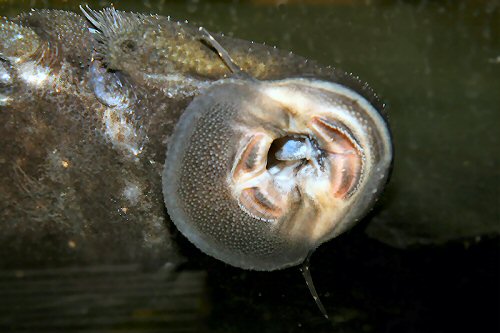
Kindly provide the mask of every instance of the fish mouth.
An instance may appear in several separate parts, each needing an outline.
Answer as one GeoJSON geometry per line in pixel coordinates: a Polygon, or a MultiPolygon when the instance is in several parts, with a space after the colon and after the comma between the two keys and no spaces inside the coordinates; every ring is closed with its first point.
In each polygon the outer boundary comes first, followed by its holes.
{"type": "MultiPolygon", "coordinates": [[[[357,139],[343,123],[331,115],[324,115],[316,113],[314,108],[292,108],[282,105],[283,117],[287,117],[285,128],[262,130],[261,126],[253,127],[239,124],[239,128],[242,133],[238,151],[228,181],[232,194],[242,210],[254,218],[271,224],[291,238],[304,239],[313,243],[322,237],[325,230],[317,225],[324,224],[325,214],[330,214],[334,207],[342,207],[356,192],[363,180],[365,164],[365,154],[357,139]],[[289,218],[295,212],[299,213],[295,218],[289,218]],[[309,222],[304,222],[305,217],[309,222]]],[[[275,115],[259,120],[271,124],[275,115]]]]}

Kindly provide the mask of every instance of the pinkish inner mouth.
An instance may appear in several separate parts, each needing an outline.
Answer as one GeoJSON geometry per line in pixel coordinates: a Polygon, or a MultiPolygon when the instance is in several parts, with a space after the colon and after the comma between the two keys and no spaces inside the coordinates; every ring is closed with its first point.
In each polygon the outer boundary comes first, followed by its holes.
{"type": "Polygon", "coordinates": [[[314,198],[314,196],[329,196],[333,198],[343,200],[349,198],[356,190],[362,178],[363,172],[363,151],[352,135],[342,125],[320,117],[313,117],[308,125],[309,134],[293,134],[273,140],[267,133],[255,133],[247,139],[245,144],[238,156],[232,174],[236,196],[241,207],[253,216],[266,221],[275,221],[288,212],[291,207],[300,200],[301,195],[313,196],[313,201],[324,201],[324,198],[314,198]]]}

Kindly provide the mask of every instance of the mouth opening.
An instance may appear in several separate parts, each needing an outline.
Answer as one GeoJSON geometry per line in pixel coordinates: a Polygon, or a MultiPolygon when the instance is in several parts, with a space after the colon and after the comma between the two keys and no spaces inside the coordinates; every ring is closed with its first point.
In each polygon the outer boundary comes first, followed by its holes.
{"type": "Polygon", "coordinates": [[[321,157],[321,152],[315,140],[307,136],[296,134],[288,135],[274,140],[271,145],[267,154],[267,158],[266,169],[269,170],[276,167],[289,165],[292,164],[297,164],[297,162],[302,162],[299,164],[306,164],[312,161],[315,165],[320,163],[321,157]]]}

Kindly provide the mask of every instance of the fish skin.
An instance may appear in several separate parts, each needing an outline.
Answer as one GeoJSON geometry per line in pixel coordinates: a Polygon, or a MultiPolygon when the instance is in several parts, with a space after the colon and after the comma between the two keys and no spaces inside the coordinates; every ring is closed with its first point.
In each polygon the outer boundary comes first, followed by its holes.
{"type": "MultiPolygon", "coordinates": [[[[178,119],[191,100],[213,82],[228,77],[231,73],[215,52],[203,42],[198,28],[159,16],[128,13],[107,9],[102,12],[86,11],[102,24],[98,27],[81,15],[60,10],[33,10],[11,19],[1,18],[0,26],[0,268],[54,266],[83,263],[92,264],[139,262],[155,266],[181,260],[171,229],[171,224],[163,203],[161,177],[169,137],[178,119]]],[[[354,87],[372,101],[378,103],[376,97],[367,86],[344,72],[322,66],[296,55],[267,46],[214,34],[214,36],[244,71],[261,80],[298,76],[319,76],[354,87]]]]}

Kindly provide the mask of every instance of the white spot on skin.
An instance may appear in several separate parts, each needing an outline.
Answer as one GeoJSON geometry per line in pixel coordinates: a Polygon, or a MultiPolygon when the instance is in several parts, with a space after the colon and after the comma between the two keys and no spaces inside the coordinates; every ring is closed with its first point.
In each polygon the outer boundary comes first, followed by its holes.
{"type": "Polygon", "coordinates": [[[105,133],[110,140],[114,145],[127,151],[136,156],[141,153],[143,148],[140,144],[140,139],[135,127],[135,124],[130,121],[126,116],[127,110],[119,107],[115,108],[106,108],[103,115],[103,122],[105,126],[105,133]]]}
{"type": "Polygon", "coordinates": [[[126,181],[126,183],[125,187],[123,191],[123,196],[129,201],[132,206],[135,206],[138,202],[142,194],[142,190],[141,190],[139,185],[133,182],[126,181]]]}
{"type": "Polygon", "coordinates": [[[8,84],[12,83],[12,78],[10,74],[2,67],[0,67],[0,82],[3,84],[8,84]]]}
{"type": "Polygon", "coordinates": [[[36,86],[38,87],[44,85],[42,84],[53,82],[54,78],[51,75],[50,69],[47,67],[41,66],[31,61],[19,65],[19,76],[26,84],[36,86]]]}
{"type": "Polygon", "coordinates": [[[0,106],[4,106],[8,105],[11,100],[11,98],[2,94],[0,94],[0,106]]]}

